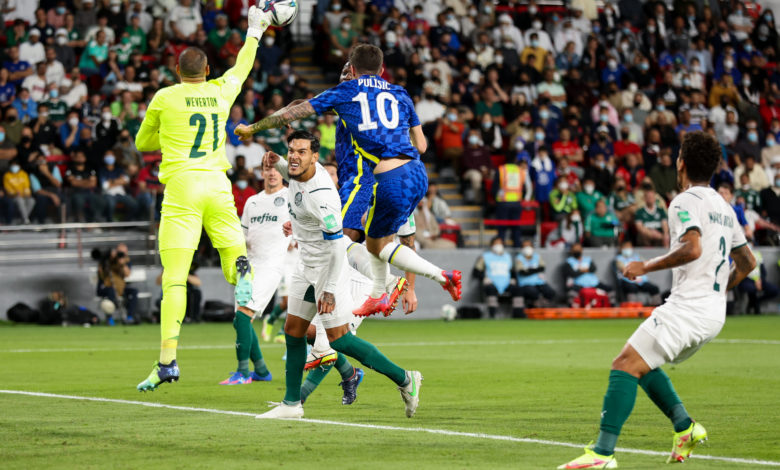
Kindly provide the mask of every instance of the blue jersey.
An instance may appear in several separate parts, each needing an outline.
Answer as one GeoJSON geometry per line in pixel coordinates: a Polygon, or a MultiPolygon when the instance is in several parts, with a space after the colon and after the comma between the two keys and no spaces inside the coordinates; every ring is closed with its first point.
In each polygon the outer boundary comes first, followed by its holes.
{"type": "Polygon", "coordinates": [[[393,158],[403,155],[419,161],[420,156],[416,148],[412,145],[409,134],[409,129],[421,124],[415,112],[413,102],[404,88],[391,84],[375,75],[364,75],[359,78],[343,82],[332,88],[309,100],[316,113],[320,115],[331,110],[335,110],[345,125],[351,137],[353,147],[357,154],[375,165],[383,158],[393,158]]]}
{"type": "Polygon", "coordinates": [[[359,184],[366,186],[370,192],[374,182],[373,171],[370,162],[361,155],[356,152],[352,144],[352,137],[343,120],[339,118],[336,127],[336,135],[335,158],[337,165],[337,173],[339,185],[341,187],[359,184]]]}

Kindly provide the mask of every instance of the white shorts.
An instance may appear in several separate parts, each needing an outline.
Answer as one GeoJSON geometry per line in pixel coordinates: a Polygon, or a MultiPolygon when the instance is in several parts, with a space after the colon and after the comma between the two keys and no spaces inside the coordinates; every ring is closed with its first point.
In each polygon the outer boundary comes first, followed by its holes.
{"type": "Polygon", "coordinates": [[[284,276],[284,268],[281,266],[262,266],[262,269],[253,265],[252,270],[254,274],[254,278],[252,281],[252,298],[246,306],[256,314],[262,314],[265,309],[273,298],[278,286],[280,286],[284,276]]]}
{"type": "MultiPolygon", "coordinates": [[[[291,281],[288,287],[288,315],[293,315],[310,322],[317,316],[317,301],[323,293],[328,266],[310,267],[299,263],[298,268],[291,277],[291,281]]],[[[332,313],[319,315],[325,329],[329,329],[344,325],[350,322],[353,318],[352,312],[353,304],[347,272],[345,268],[339,277],[334,294],[336,306],[332,313]]],[[[349,266],[345,259],[344,265],[349,266]]]]}
{"type": "Polygon", "coordinates": [[[652,314],[642,323],[627,341],[638,353],[652,370],[668,363],[677,364],[689,358],[703,346],[717,336],[723,327],[723,321],[695,316],[690,313],[692,309],[688,309],[678,304],[665,303],[653,310],[652,314]]]}
{"type": "Polygon", "coordinates": [[[299,252],[297,248],[288,251],[285,256],[284,275],[278,289],[279,298],[288,296],[290,281],[291,283],[291,278],[296,269],[299,258],[299,252]]]}

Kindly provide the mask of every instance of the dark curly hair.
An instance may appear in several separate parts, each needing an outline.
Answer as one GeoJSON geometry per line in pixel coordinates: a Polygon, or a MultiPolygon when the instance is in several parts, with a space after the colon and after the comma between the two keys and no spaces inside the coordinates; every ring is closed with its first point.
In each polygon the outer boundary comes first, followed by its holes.
{"type": "Polygon", "coordinates": [[[695,131],[686,134],[683,140],[679,156],[685,164],[688,178],[691,182],[709,182],[721,161],[722,153],[720,145],[714,137],[702,131],[695,131]]]}
{"type": "Polygon", "coordinates": [[[303,130],[297,130],[292,133],[287,137],[287,141],[288,145],[294,140],[308,140],[310,143],[310,148],[313,154],[319,152],[320,148],[320,141],[314,135],[307,131],[303,130]]]}

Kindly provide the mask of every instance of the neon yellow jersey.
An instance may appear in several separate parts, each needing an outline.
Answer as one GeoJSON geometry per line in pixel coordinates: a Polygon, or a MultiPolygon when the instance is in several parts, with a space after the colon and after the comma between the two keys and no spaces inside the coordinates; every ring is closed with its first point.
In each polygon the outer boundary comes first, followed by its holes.
{"type": "Polygon", "coordinates": [[[246,42],[238,54],[235,65],[218,79],[197,83],[182,83],[159,90],[152,99],[136,138],[136,147],[142,151],[162,150],[162,160],[159,175],[160,181],[165,184],[174,175],[183,171],[225,171],[231,167],[225,156],[226,125],[231,107],[239,93],[254,63],[258,42],[254,37],[247,37],[246,42]]]}

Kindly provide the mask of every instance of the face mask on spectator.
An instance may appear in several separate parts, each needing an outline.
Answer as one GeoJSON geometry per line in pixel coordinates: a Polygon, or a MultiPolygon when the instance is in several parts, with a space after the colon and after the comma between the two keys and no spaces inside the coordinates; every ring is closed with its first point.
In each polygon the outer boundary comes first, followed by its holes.
{"type": "Polygon", "coordinates": [[[628,42],[622,42],[620,45],[620,47],[623,52],[627,52],[628,51],[630,46],[628,42]]]}
{"type": "Polygon", "coordinates": [[[11,115],[7,116],[7,121],[11,123],[15,122],[17,118],[17,116],[15,115],[11,115]]]}
{"type": "MultiPolygon", "coordinates": [[[[541,30],[543,26],[541,22],[542,21],[536,20],[532,22],[532,28],[536,30],[541,30]]],[[[529,11],[530,13],[530,9],[529,7],[529,11]]]]}
{"type": "Polygon", "coordinates": [[[621,252],[622,256],[628,258],[632,256],[633,252],[632,248],[623,248],[621,252]]]}
{"type": "Polygon", "coordinates": [[[600,25],[596,24],[594,25],[593,25],[592,29],[595,34],[599,34],[600,30],[600,25]]]}
{"type": "Polygon", "coordinates": [[[625,114],[623,117],[624,121],[628,123],[631,123],[633,120],[633,115],[631,114],[625,114]]]}
{"type": "Polygon", "coordinates": [[[103,121],[110,121],[112,117],[112,116],[111,112],[103,112],[101,116],[102,116],[103,121]]]}
{"type": "Polygon", "coordinates": [[[774,183],[775,187],[780,188],[780,178],[775,178],[775,179],[774,183]]]}
{"type": "Polygon", "coordinates": [[[539,115],[540,119],[544,120],[549,119],[550,115],[549,110],[545,109],[543,109],[539,111],[539,115]]]}
{"type": "Polygon", "coordinates": [[[11,173],[15,174],[19,172],[21,168],[20,167],[18,164],[13,164],[12,166],[11,164],[9,170],[10,168],[11,173]]]}
{"type": "Polygon", "coordinates": [[[499,243],[498,243],[491,246],[491,250],[494,254],[498,255],[502,255],[504,252],[504,248],[503,244],[499,243]]]}
{"type": "Polygon", "coordinates": [[[531,41],[531,46],[535,48],[539,47],[539,41],[536,39],[532,40],[531,41]]]}
{"type": "Polygon", "coordinates": [[[614,60],[609,60],[608,62],[608,66],[610,70],[616,70],[617,66],[617,62],[614,60]]]}
{"type": "Polygon", "coordinates": [[[54,89],[50,90],[49,94],[52,99],[57,99],[59,96],[59,92],[57,89],[54,89]]]}
{"type": "Polygon", "coordinates": [[[504,58],[502,54],[498,54],[495,58],[495,63],[498,65],[502,65],[504,61],[504,58]]]}
{"type": "Polygon", "coordinates": [[[526,258],[530,258],[533,254],[533,247],[529,246],[527,246],[522,248],[522,253],[526,258]]]}
{"type": "Polygon", "coordinates": [[[682,82],[684,87],[690,87],[691,85],[691,80],[688,78],[684,78],[682,82]]]}
{"type": "Polygon", "coordinates": [[[111,12],[115,14],[119,13],[121,9],[121,6],[119,5],[112,5],[110,8],[111,12]]]}
{"type": "Polygon", "coordinates": [[[333,11],[340,11],[341,9],[341,5],[336,3],[332,5],[333,11]]]}
{"type": "Polygon", "coordinates": [[[758,136],[756,132],[752,131],[750,132],[748,132],[747,137],[750,142],[754,143],[758,142],[758,136]]]}
{"type": "Polygon", "coordinates": [[[64,7],[57,7],[56,9],[56,13],[59,15],[64,15],[66,12],[66,8],[64,7]]]}
{"type": "Polygon", "coordinates": [[[67,37],[65,36],[57,36],[56,41],[58,45],[63,46],[67,44],[67,37]]]}
{"type": "Polygon", "coordinates": [[[138,117],[141,119],[145,118],[146,110],[142,109],[138,111],[138,117]]]}
{"type": "Polygon", "coordinates": [[[483,121],[482,124],[483,129],[487,130],[491,128],[493,124],[492,121],[483,121]]]}
{"type": "Polygon", "coordinates": [[[69,126],[76,127],[79,123],[79,119],[75,117],[68,119],[69,126]]]}
{"type": "Polygon", "coordinates": [[[656,32],[656,27],[651,25],[647,27],[647,29],[648,33],[653,34],[656,32]]]}
{"type": "Polygon", "coordinates": [[[406,30],[408,27],[408,22],[406,21],[401,21],[400,24],[402,28],[402,29],[406,30]]]}
{"type": "Polygon", "coordinates": [[[275,38],[270,36],[267,36],[263,38],[264,43],[266,47],[272,47],[275,41],[275,38]]]}
{"type": "Polygon", "coordinates": [[[468,138],[468,140],[469,144],[474,145],[479,145],[480,143],[480,139],[478,136],[474,135],[470,135],[468,138]]]}
{"type": "MultiPolygon", "coordinates": [[[[578,250],[575,250],[570,253],[572,257],[576,258],[577,259],[581,258],[582,254],[582,252],[578,250]]],[[[574,220],[573,218],[572,216],[572,220],[574,220]]]]}
{"type": "Polygon", "coordinates": [[[236,182],[236,186],[240,189],[243,190],[247,188],[248,186],[248,181],[244,180],[239,180],[236,182]]]}
{"type": "Polygon", "coordinates": [[[627,34],[625,35],[631,34],[631,30],[630,27],[623,27],[622,30],[623,34],[627,34]]]}
{"type": "Polygon", "coordinates": [[[533,16],[534,15],[538,12],[538,8],[534,5],[530,5],[528,8],[528,13],[533,16]]]}
{"type": "Polygon", "coordinates": [[[585,193],[590,195],[591,194],[593,193],[595,189],[594,185],[589,184],[585,184],[587,185],[584,185],[584,189],[585,193]]]}
{"type": "Polygon", "coordinates": [[[665,105],[663,104],[659,104],[656,106],[656,110],[660,112],[664,112],[665,110],[665,105]]]}
{"type": "Polygon", "coordinates": [[[544,141],[545,137],[545,136],[544,132],[536,132],[535,135],[535,139],[537,142],[541,142],[544,141]]]}
{"type": "Polygon", "coordinates": [[[475,62],[477,59],[477,54],[474,52],[468,52],[467,55],[467,59],[471,62],[475,62]]]}
{"type": "Polygon", "coordinates": [[[447,115],[447,119],[451,121],[455,121],[458,119],[458,115],[455,113],[448,113],[447,115]]]}
{"type": "Polygon", "coordinates": [[[104,158],[104,163],[107,165],[114,165],[116,161],[115,156],[111,155],[106,155],[104,158]]]}
{"type": "Polygon", "coordinates": [[[341,28],[345,31],[350,31],[351,29],[351,24],[349,23],[343,23],[341,26],[341,28]]]}
{"type": "Polygon", "coordinates": [[[747,53],[751,53],[753,49],[753,46],[750,44],[746,44],[744,47],[744,48],[747,53]]]}
{"type": "Polygon", "coordinates": [[[743,79],[743,85],[746,87],[750,87],[751,85],[751,81],[750,79],[746,77],[747,78],[743,79]]]}
{"type": "Polygon", "coordinates": [[[771,136],[768,136],[766,140],[766,144],[769,148],[777,144],[776,143],[775,139],[771,136]]]}
{"type": "Polygon", "coordinates": [[[639,65],[640,70],[645,71],[649,70],[649,63],[645,62],[641,62],[639,65]]]}
{"type": "Polygon", "coordinates": [[[723,62],[724,68],[727,70],[729,70],[733,68],[734,64],[732,60],[728,59],[723,62]]]}
{"type": "Polygon", "coordinates": [[[519,140],[515,142],[514,147],[517,152],[522,152],[524,149],[524,142],[520,140],[519,140]]]}
{"type": "MultiPolygon", "coordinates": [[[[561,182],[558,186],[559,190],[563,192],[563,191],[567,191],[569,187],[568,183],[565,181],[563,182],[561,182]]],[[[574,220],[573,216],[572,219],[573,220],[574,220]]]]}
{"type": "Polygon", "coordinates": [[[604,161],[601,161],[597,162],[597,164],[600,169],[604,169],[606,166],[606,162],[604,161]]]}
{"type": "Polygon", "coordinates": [[[0,132],[0,143],[4,141],[5,139],[5,134],[4,132],[0,132]]]}
{"type": "Polygon", "coordinates": [[[603,122],[608,122],[609,118],[608,114],[601,114],[600,117],[600,121],[603,122]]]}

